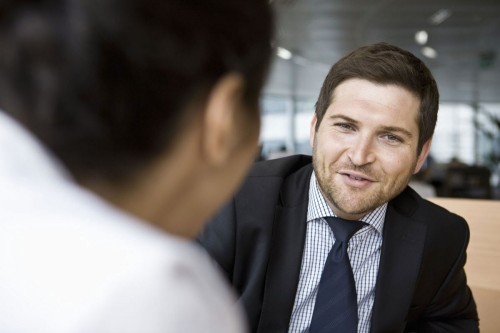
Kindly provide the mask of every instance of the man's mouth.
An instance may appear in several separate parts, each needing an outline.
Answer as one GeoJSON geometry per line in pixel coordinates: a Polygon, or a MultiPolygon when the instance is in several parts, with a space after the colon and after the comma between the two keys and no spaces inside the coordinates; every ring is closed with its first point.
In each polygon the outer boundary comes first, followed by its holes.
{"type": "Polygon", "coordinates": [[[346,172],[339,172],[339,174],[349,177],[351,179],[359,181],[368,181],[372,182],[374,181],[371,177],[364,175],[346,172]]]}
{"type": "Polygon", "coordinates": [[[366,188],[376,180],[374,178],[367,175],[356,172],[342,171],[341,171],[337,173],[342,176],[346,185],[350,187],[362,189],[362,188],[366,188]]]}

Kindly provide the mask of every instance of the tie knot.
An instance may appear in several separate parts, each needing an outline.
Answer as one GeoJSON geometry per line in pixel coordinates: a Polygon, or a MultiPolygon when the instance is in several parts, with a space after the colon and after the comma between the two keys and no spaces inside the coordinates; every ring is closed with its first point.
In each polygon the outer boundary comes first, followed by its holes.
{"type": "Polygon", "coordinates": [[[347,220],[337,217],[325,217],[325,219],[329,225],[333,232],[336,240],[346,243],[354,234],[366,224],[365,222],[352,220],[347,220]]]}

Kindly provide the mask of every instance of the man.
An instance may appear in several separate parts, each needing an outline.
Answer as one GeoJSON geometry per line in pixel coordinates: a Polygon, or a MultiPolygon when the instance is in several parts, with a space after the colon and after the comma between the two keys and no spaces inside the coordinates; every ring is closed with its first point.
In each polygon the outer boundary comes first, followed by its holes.
{"type": "MultiPolygon", "coordinates": [[[[438,112],[438,92],[436,83],[426,66],[412,54],[395,46],[381,43],[359,48],[336,63],[327,75],[317,102],[310,133],[313,157],[297,156],[257,163],[236,196],[216,217],[198,238],[201,243],[222,267],[240,295],[254,332],[308,332],[312,324],[319,325],[315,317],[316,301],[330,290],[323,288],[323,280],[330,281],[333,273],[321,274],[330,262],[327,257],[337,238],[327,220],[363,225],[348,242],[348,273],[354,280],[353,291],[354,315],[338,321],[351,325],[351,329],[325,330],[321,332],[478,332],[478,321],[476,307],[463,270],[469,236],[468,227],[463,219],[423,199],[407,185],[412,175],[418,171],[429,152],[438,112]]],[[[327,312],[322,306],[339,299],[345,288],[320,305],[328,320],[344,310],[327,312]]]]}
{"type": "Polygon", "coordinates": [[[0,8],[0,161],[0,332],[144,332],[245,332],[241,314],[233,305],[234,300],[208,258],[187,239],[199,233],[203,223],[227,200],[246,172],[256,153],[259,128],[258,98],[265,78],[271,54],[271,14],[267,0],[129,0],[67,0],[41,1],[2,1],[0,8]]]}

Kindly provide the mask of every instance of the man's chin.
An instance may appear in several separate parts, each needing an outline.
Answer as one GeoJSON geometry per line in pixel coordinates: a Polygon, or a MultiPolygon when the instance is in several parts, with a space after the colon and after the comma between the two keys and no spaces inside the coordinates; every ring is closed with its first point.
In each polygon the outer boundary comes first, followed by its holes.
{"type": "Polygon", "coordinates": [[[336,208],[336,214],[340,216],[340,215],[349,216],[353,219],[358,219],[364,216],[372,211],[379,206],[376,202],[371,203],[367,203],[359,202],[359,199],[354,197],[350,197],[342,200],[338,200],[334,201],[334,205],[336,208]],[[354,203],[358,202],[358,204],[354,203]]]}

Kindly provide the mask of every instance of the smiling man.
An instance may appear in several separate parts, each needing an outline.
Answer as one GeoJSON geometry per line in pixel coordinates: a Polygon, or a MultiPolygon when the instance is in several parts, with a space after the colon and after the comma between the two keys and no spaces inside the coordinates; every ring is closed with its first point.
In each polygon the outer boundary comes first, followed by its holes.
{"type": "Polygon", "coordinates": [[[379,333],[402,332],[478,332],[478,320],[475,302],[466,282],[464,269],[469,233],[465,220],[423,199],[408,186],[411,176],[419,170],[428,155],[437,118],[439,95],[435,80],[423,62],[407,51],[385,43],[380,43],[357,49],[334,65],[325,79],[311,124],[310,139],[314,157],[300,155],[257,163],[239,192],[214,219],[199,237],[199,241],[219,263],[239,293],[254,332],[370,332],[379,333]]]}
{"type": "Polygon", "coordinates": [[[381,85],[362,79],[353,78],[343,82],[336,88],[330,105],[326,110],[323,121],[319,122],[317,115],[314,116],[311,131],[311,143],[314,154],[314,168],[321,191],[337,216],[352,220],[360,219],[377,207],[387,202],[406,187],[412,175],[419,170],[429,151],[430,140],[426,141],[423,147],[418,147],[418,116],[420,104],[419,98],[406,89],[393,84],[381,85]]]}

